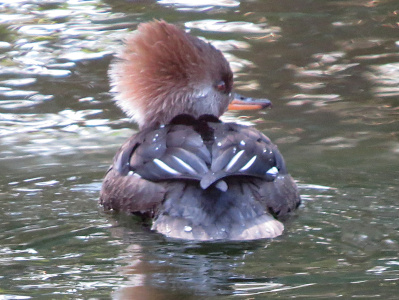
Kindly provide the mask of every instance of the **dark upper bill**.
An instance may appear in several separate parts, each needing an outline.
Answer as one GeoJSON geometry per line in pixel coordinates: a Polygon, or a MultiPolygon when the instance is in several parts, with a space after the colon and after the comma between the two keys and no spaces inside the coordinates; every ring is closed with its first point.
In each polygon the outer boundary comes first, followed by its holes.
{"type": "Polygon", "coordinates": [[[272,104],[270,100],[266,99],[259,99],[255,98],[245,97],[239,94],[235,93],[233,99],[229,105],[227,110],[255,110],[264,109],[272,106],[272,104]]]}

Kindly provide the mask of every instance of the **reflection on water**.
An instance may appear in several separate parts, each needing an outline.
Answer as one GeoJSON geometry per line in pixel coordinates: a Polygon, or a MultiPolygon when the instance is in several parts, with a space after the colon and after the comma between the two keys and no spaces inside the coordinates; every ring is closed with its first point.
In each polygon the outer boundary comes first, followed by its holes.
{"type": "Polygon", "coordinates": [[[237,33],[235,32],[252,33],[260,33],[264,34],[269,33],[276,32],[280,31],[278,27],[272,28],[268,27],[264,24],[256,24],[248,22],[228,22],[217,20],[200,20],[198,21],[186,22],[185,25],[188,28],[193,29],[193,28],[202,30],[203,31],[222,32],[237,33]]]}
{"type": "Polygon", "coordinates": [[[240,3],[239,1],[229,0],[220,0],[216,1],[206,0],[193,1],[187,0],[158,0],[157,3],[161,5],[164,5],[172,7],[176,7],[177,10],[186,11],[190,10],[195,11],[208,11],[217,7],[223,7],[230,8],[239,7],[240,3]]]}
{"type": "Polygon", "coordinates": [[[396,1],[214,1],[138,1],[64,0],[60,1],[0,0],[0,165],[2,174],[0,186],[0,299],[67,298],[166,299],[231,298],[363,298],[396,299],[399,282],[399,207],[397,203],[399,179],[398,103],[399,73],[398,7],[396,1]],[[113,53],[126,34],[142,21],[164,19],[177,24],[215,45],[225,53],[235,73],[235,83],[238,90],[256,96],[268,96],[275,104],[271,111],[240,115],[229,113],[223,119],[254,125],[274,140],[286,158],[290,173],[297,179],[304,202],[299,211],[285,222],[286,234],[273,240],[238,243],[201,243],[167,240],[130,217],[104,213],[97,203],[102,178],[116,150],[135,129],[115,106],[108,92],[107,68],[113,53]]]}

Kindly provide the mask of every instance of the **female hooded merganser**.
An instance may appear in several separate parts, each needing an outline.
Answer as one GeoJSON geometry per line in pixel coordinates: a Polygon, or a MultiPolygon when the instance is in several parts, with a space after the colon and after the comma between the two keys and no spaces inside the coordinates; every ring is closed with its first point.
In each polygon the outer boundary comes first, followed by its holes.
{"type": "MultiPolygon", "coordinates": [[[[286,169],[284,161],[276,146],[262,133],[250,127],[232,123],[223,123],[218,119],[227,109],[232,100],[233,75],[228,63],[221,52],[209,44],[163,21],[154,21],[140,25],[137,31],[126,40],[126,45],[110,68],[111,85],[118,105],[139,125],[140,131],[124,143],[117,153],[104,179],[99,202],[107,209],[142,215],[153,219],[151,228],[169,237],[196,240],[244,240],[276,237],[282,233],[284,226],[276,218],[286,215],[301,203],[296,185],[286,169]]],[[[249,101],[249,105],[268,106],[268,101],[249,101]]]]}

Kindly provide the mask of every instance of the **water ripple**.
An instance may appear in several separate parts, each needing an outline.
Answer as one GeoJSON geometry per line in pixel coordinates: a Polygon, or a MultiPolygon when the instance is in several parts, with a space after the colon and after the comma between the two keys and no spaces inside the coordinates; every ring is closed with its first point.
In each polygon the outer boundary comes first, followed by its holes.
{"type": "Polygon", "coordinates": [[[323,298],[377,297],[387,299],[395,299],[399,282],[398,233],[396,222],[399,210],[397,203],[398,119],[398,66],[397,3],[393,1],[307,1],[305,5],[300,1],[246,1],[225,0],[207,1],[163,0],[155,1],[46,0],[2,0],[0,4],[1,62],[0,77],[0,159],[2,174],[0,185],[0,275],[2,299],[55,298],[109,298],[113,290],[126,290],[125,294],[112,294],[114,298],[141,294],[171,299],[220,297],[323,298]],[[162,17],[173,23],[183,24],[195,35],[201,35],[225,53],[235,72],[235,85],[240,89],[269,96],[276,106],[271,112],[237,114],[229,113],[222,119],[256,126],[276,141],[298,183],[303,202],[298,212],[285,222],[286,234],[274,240],[240,243],[208,244],[166,240],[130,217],[96,210],[101,180],[118,148],[132,133],[131,126],[112,102],[108,89],[106,72],[112,54],[127,34],[141,22],[162,17]]]}
{"type": "Polygon", "coordinates": [[[265,34],[270,33],[275,33],[280,31],[280,28],[276,27],[267,27],[266,24],[257,24],[249,22],[228,22],[224,20],[217,20],[209,19],[207,20],[202,20],[187,22],[185,24],[186,27],[191,29],[195,28],[204,31],[225,32],[223,33],[230,32],[259,33],[265,34]]]}

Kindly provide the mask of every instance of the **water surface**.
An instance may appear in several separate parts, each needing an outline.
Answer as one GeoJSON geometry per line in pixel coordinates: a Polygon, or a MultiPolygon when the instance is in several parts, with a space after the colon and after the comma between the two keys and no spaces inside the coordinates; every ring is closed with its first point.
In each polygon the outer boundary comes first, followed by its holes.
{"type": "Polygon", "coordinates": [[[0,0],[0,218],[0,299],[108,299],[217,299],[361,298],[396,299],[399,282],[399,217],[398,194],[399,172],[399,68],[398,7],[396,1],[314,1],[308,0],[254,1],[166,1],[0,0]],[[253,124],[276,142],[286,159],[290,172],[298,182],[304,204],[287,222],[284,235],[272,240],[229,243],[197,243],[165,239],[130,217],[105,213],[97,204],[102,178],[117,149],[137,128],[116,108],[108,91],[107,69],[113,54],[127,33],[135,29],[139,22],[163,18],[211,42],[224,52],[235,72],[236,91],[252,96],[268,96],[274,103],[273,110],[250,113],[228,113],[224,119],[253,124]]]}

